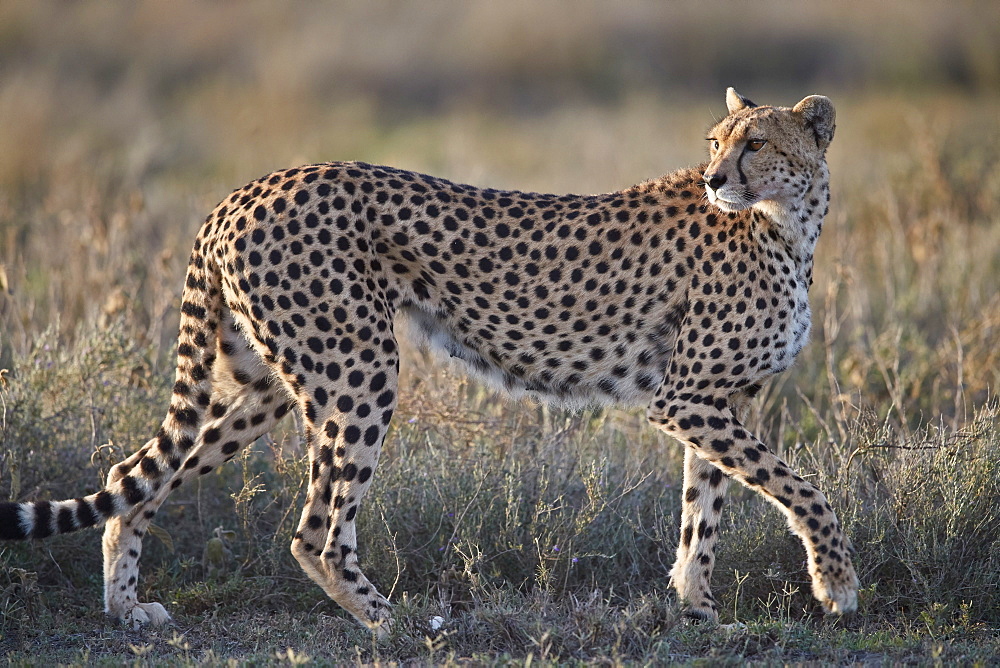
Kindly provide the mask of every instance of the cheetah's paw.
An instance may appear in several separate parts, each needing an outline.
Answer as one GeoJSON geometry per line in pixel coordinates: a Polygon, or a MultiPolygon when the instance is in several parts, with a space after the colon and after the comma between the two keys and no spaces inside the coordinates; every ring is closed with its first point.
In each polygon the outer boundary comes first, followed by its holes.
{"type": "Polygon", "coordinates": [[[166,610],[163,605],[155,602],[149,603],[136,603],[134,607],[119,616],[121,622],[125,625],[135,629],[145,625],[154,626],[161,626],[171,622],[172,618],[166,610]]]}
{"type": "Polygon", "coordinates": [[[836,576],[830,573],[825,573],[817,571],[813,573],[813,593],[823,606],[827,613],[841,615],[855,612],[857,608],[857,592],[860,585],[852,564],[847,560],[840,574],[836,576]]]}
{"type": "Polygon", "coordinates": [[[717,611],[707,606],[691,606],[689,605],[682,608],[682,615],[689,621],[694,624],[700,624],[717,625],[719,621],[719,617],[717,611]]]}

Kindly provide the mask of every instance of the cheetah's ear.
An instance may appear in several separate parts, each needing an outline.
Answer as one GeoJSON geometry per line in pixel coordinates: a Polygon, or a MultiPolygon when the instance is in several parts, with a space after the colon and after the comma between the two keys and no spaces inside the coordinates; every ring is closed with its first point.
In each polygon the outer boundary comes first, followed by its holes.
{"type": "Polygon", "coordinates": [[[744,109],[757,107],[755,103],[739,94],[733,87],[728,87],[726,94],[726,101],[729,113],[731,114],[744,109]]]}
{"type": "Polygon", "coordinates": [[[806,127],[813,130],[818,148],[825,149],[833,139],[835,128],[835,108],[828,97],[817,95],[813,95],[805,98],[793,107],[792,111],[801,117],[806,127]]]}

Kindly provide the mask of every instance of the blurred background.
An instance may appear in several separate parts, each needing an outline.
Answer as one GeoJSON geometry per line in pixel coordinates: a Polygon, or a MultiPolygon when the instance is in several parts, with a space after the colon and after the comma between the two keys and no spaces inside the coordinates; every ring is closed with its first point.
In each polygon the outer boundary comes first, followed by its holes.
{"type": "MultiPolygon", "coordinates": [[[[838,105],[838,133],[830,152],[835,192],[829,227],[821,241],[814,304],[823,318],[826,298],[837,311],[833,322],[871,347],[904,308],[911,324],[930,329],[926,346],[948,345],[952,366],[971,317],[996,325],[998,134],[1000,79],[1000,4],[991,0],[941,3],[904,0],[816,2],[526,2],[205,3],[201,2],[73,3],[8,0],[0,4],[0,368],[52,326],[64,337],[79,324],[124,313],[135,335],[166,351],[174,344],[176,302],[189,247],[203,216],[233,188],[274,169],[310,162],[356,159],[425,171],[472,184],[550,192],[598,192],[616,189],[704,159],[703,131],[725,112],[724,89],[731,84],[759,103],[791,105],[808,93],[826,93],[838,105]]],[[[953,370],[952,387],[998,385],[995,356],[963,375],[953,370]]],[[[857,364],[848,359],[845,380],[861,387],[872,367],[863,351],[857,364]]]]}
{"type": "MultiPolygon", "coordinates": [[[[4,0],[0,4],[0,371],[0,498],[50,498],[97,488],[109,466],[153,434],[170,396],[180,290],[191,243],[204,216],[233,189],[274,169],[334,159],[385,163],[478,185],[559,193],[611,191],[705,159],[704,130],[725,114],[724,91],[730,84],[757,103],[791,105],[812,92],[831,96],[837,108],[837,134],[829,152],[834,199],[816,255],[813,339],[796,366],[766,389],[751,427],[830,492],[858,546],[863,606],[889,623],[886,639],[925,625],[969,608],[996,627],[1000,606],[1000,464],[997,460],[1000,360],[1000,3],[993,0],[698,1],[238,2],[67,2],[4,0]]],[[[448,573],[463,572],[482,606],[484,582],[536,591],[665,591],[674,547],[682,451],[646,425],[640,410],[572,414],[501,400],[411,349],[404,356],[402,402],[363,521],[369,561],[386,591],[393,572],[401,591],[421,592],[448,573]]],[[[265,610],[299,611],[330,603],[306,583],[286,550],[306,468],[295,430],[287,425],[231,466],[172,497],[158,541],[148,541],[150,596],[176,591],[171,610],[205,616],[216,602],[268,601],[265,610]],[[233,549],[245,578],[206,595],[198,556],[219,525],[240,530],[233,549]]],[[[735,488],[719,564],[720,602],[737,616],[774,600],[800,611],[811,606],[799,547],[775,518],[760,523],[761,503],[735,488]],[[732,570],[768,572],[739,589],[732,570]]],[[[0,553],[0,562],[39,569],[39,585],[67,608],[65,580],[77,583],[73,600],[92,613],[99,559],[90,533],[57,539],[74,550],[27,545],[0,553]]],[[[34,628],[35,601],[1,576],[0,626],[34,628]]],[[[515,654],[528,645],[512,612],[502,633],[515,654]]]]}

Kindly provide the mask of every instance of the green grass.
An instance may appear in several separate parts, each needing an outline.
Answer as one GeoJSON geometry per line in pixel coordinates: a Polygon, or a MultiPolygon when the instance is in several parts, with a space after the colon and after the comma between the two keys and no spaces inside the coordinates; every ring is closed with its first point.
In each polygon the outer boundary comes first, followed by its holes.
{"type": "Polygon", "coordinates": [[[128,15],[97,5],[2,4],[0,14],[0,385],[0,499],[64,498],[96,491],[110,467],[154,433],[169,400],[182,271],[200,219],[231,189],[271,169],[310,161],[357,158],[417,169],[476,184],[555,192],[612,190],[703,159],[703,129],[721,112],[723,87],[733,82],[756,101],[790,104],[809,92],[828,93],[838,106],[838,130],[830,152],[834,201],[816,256],[813,339],[794,368],[767,386],[750,421],[754,432],[827,493],[854,541],[862,588],[857,616],[825,619],[810,596],[803,550],[771,507],[734,485],[725,508],[714,585],[726,628],[692,625],[680,618],[667,578],[677,540],[681,447],[647,426],[640,411],[568,412],[502,400],[417,350],[405,349],[400,406],[371,493],[359,516],[362,566],[396,604],[397,627],[389,643],[378,645],[302,574],[287,548],[303,501],[306,466],[295,423],[288,419],[235,462],[169,497],[146,541],[139,595],[168,605],[175,627],[126,631],[102,616],[100,534],[89,532],[0,547],[0,655],[15,665],[296,663],[651,664],[995,664],[1000,652],[1000,243],[1000,136],[995,5],[816,8],[797,18],[773,2],[742,24],[716,21],[711,7],[664,15],[651,3],[614,11],[596,2],[568,16],[554,4],[499,11],[486,4],[403,13],[375,2],[327,16],[299,14],[285,31],[255,32],[258,23],[282,18],[271,5],[192,9],[199,19],[153,4],[128,15]],[[721,36],[727,45],[686,69],[672,65],[676,52],[721,36]],[[760,73],[746,73],[745,45],[763,34],[769,46],[756,52],[760,73]],[[910,32],[872,35],[868,25],[897,25],[910,32]],[[446,619],[441,634],[428,638],[432,616],[446,619]],[[796,71],[791,54],[815,66],[796,71]]]}

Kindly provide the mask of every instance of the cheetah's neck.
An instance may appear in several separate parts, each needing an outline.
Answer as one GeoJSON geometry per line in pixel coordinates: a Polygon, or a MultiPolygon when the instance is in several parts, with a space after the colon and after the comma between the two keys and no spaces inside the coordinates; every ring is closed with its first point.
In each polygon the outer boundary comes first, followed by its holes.
{"type": "Polygon", "coordinates": [[[829,171],[824,161],[817,170],[808,188],[801,198],[788,203],[775,200],[765,200],[757,203],[753,207],[766,224],[767,231],[773,231],[799,267],[810,273],[814,252],[828,208],[829,196],[829,171]]]}

